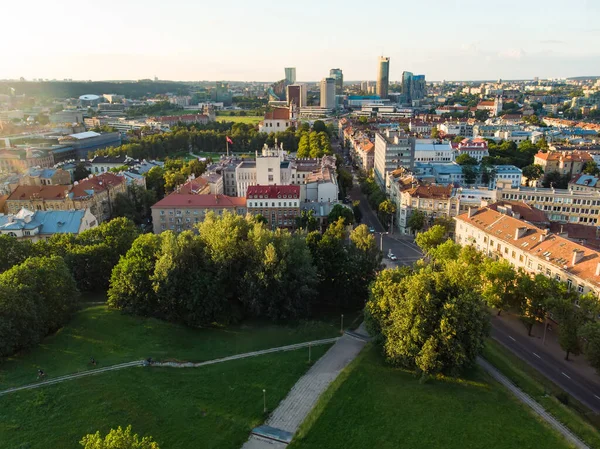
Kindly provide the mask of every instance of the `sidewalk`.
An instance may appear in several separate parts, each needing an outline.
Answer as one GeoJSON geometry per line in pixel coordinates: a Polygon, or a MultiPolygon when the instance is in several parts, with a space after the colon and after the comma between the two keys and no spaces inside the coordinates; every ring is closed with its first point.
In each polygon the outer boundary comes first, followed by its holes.
{"type": "Polygon", "coordinates": [[[280,449],[285,447],[292,439],[299,427],[315,405],[321,395],[337,377],[342,370],[355,358],[367,342],[359,337],[368,337],[363,323],[353,335],[346,334],[338,340],[334,346],[312,366],[310,370],[302,377],[298,381],[279,405],[268,418],[264,425],[254,429],[248,441],[243,445],[241,449],[280,449]]]}
{"type": "MultiPolygon", "coordinates": [[[[577,356],[570,353],[568,362],[564,359],[566,354],[558,342],[559,325],[550,320],[552,330],[547,330],[545,344],[542,343],[544,330],[543,323],[536,323],[533,327],[529,341],[533,344],[547,352],[554,360],[557,364],[564,364],[581,375],[589,381],[596,384],[600,384],[600,377],[592,367],[588,363],[583,354],[577,356]]],[[[495,313],[491,320],[497,320],[509,328],[514,332],[523,336],[527,336],[527,330],[523,324],[516,315],[503,311],[499,318],[495,313]]]]}

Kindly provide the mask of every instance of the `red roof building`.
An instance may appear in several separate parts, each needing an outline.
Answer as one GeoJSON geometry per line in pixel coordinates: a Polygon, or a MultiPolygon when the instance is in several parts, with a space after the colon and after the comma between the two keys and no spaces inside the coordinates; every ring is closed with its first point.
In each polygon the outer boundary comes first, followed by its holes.
{"type": "Polygon", "coordinates": [[[300,214],[300,186],[296,185],[271,185],[267,186],[261,185],[248,186],[246,201],[248,212],[253,215],[262,215],[267,221],[268,225],[271,229],[280,228],[294,229],[296,225],[296,219],[300,214]]]}

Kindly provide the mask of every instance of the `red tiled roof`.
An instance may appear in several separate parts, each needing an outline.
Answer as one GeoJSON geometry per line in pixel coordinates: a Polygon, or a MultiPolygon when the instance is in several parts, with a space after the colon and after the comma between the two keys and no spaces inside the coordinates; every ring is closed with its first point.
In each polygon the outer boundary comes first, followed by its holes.
{"type": "Polygon", "coordinates": [[[265,120],[289,120],[290,116],[290,110],[287,108],[276,108],[272,110],[274,111],[267,112],[264,117],[265,120]]]}
{"type": "Polygon", "coordinates": [[[247,190],[247,197],[250,198],[254,197],[259,196],[265,197],[271,199],[284,197],[284,195],[290,198],[300,198],[300,186],[290,185],[282,186],[284,185],[271,185],[267,186],[255,185],[253,186],[249,186],[247,190]]]}
{"type": "Polygon", "coordinates": [[[189,181],[182,185],[178,193],[185,194],[193,194],[198,192],[208,185],[208,180],[203,178],[196,178],[196,179],[189,181]]]}
{"type": "Polygon", "coordinates": [[[71,192],[74,198],[89,196],[89,191],[99,192],[107,190],[107,186],[113,187],[126,182],[124,177],[113,173],[108,172],[82,180],[77,185],[73,185],[71,192]]]}
{"type": "Polygon", "coordinates": [[[581,162],[589,162],[593,160],[593,157],[589,153],[576,151],[568,152],[551,151],[546,153],[539,152],[534,156],[537,158],[548,161],[558,161],[581,162]]]}
{"type": "Polygon", "coordinates": [[[412,197],[416,197],[430,199],[449,199],[452,195],[453,185],[440,186],[442,185],[419,185],[417,186],[406,190],[412,197]]]}
{"type": "Polygon", "coordinates": [[[517,201],[501,200],[489,205],[488,207],[493,210],[498,211],[498,207],[505,207],[509,206],[512,211],[520,216],[521,219],[534,223],[550,223],[546,215],[543,211],[532,206],[524,202],[517,201]]]}
{"type": "Polygon", "coordinates": [[[5,209],[6,201],[7,200],[9,196],[7,195],[0,195],[0,214],[3,213],[5,213],[5,209]]]}
{"type": "Polygon", "coordinates": [[[183,193],[172,193],[161,200],[152,206],[153,209],[181,207],[198,208],[210,208],[221,209],[228,208],[245,207],[246,203],[246,197],[231,197],[224,195],[214,195],[210,194],[202,195],[183,193]]]}
{"type": "Polygon", "coordinates": [[[39,199],[52,200],[57,200],[64,199],[69,191],[70,186],[56,185],[52,185],[48,186],[18,186],[7,199],[7,201],[24,200],[28,200],[34,197],[39,199]]]}

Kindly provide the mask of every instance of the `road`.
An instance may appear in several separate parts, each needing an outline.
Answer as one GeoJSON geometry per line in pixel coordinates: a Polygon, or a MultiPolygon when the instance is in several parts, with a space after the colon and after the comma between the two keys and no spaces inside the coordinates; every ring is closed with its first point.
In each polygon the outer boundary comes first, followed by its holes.
{"type": "Polygon", "coordinates": [[[585,405],[596,413],[600,413],[600,383],[591,382],[570,367],[566,361],[560,361],[529,341],[530,337],[515,332],[493,316],[492,321],[492,337],[506,347],[512,352],[580,402],[585,405]]]}

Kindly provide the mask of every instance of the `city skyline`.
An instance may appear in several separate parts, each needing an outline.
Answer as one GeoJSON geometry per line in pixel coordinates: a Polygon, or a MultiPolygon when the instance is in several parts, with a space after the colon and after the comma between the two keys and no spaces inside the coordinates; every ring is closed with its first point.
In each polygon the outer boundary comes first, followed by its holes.
{"type": "MultiPolygon", "coordinates": [[[[460,13],[450,10],[440,1],[431,2],[424,20],[406,20],[397,27],[375,27],[377,33],[370,35],[355,32],[353,27],[342,25],[356,21],[362,4],[350,1],[341,9],[336,1],[325,5],[309,0],[300,9],[295,5],[282,5],[269,0],[252,10],[239,0],[231,0],[225,5],[200,5],[184,0],[179,0],[167,8],[156,0],[145,2],[134,0],[126,3],[109,0],[106,6],[120,12],[107,20],[94,21],[95,6],[67,0],[58,8],[39,0],[25,4],[12,2],[4,6],[7,17],[27,17],[26,23],[16,19],[5,23],[6,35],[21,36],[16,46],[5,40],[0,49],[6,63],[0,65],[0,79],[37,78],[51,79],[114,80],[153,78],[187,81],[208,80],[271,81],[283,79],[283,67],[297,67],[297,81],[318,81],[327,75],[332,67],[339,67],[347,80],[374,80],[377,76],[377,58],[381,55],[390,56],[390,80],[400,80],[403,71],[426,74],[428,80],[461,80],[557,78],[600,75],[600,29],[593,21],[600,13],[600,5],[587,0],[575,0],[568,9],[559,1],[547,1],[543,9],[531,4],[511,0],[503,3],[503,9],[492,8],[471,0],[461,3],[460,13]],[[303,22],[307,31],[318,29],[323,32],[304,34],[301,46],[291,48],[287,39],[273,39],[273,29],[298,29],[303,22]],[[69,22],[69,26],[47,28],[50,24],[69,22]],[[536,17],[525,26],[521,23],[524,17],[536,17]],[[330,27],[332,16],[340,26],[330,27]]],[[[424,17],[420,4],[397,5],[389,0],[378,5],[391,17],[424,17]]]]}

